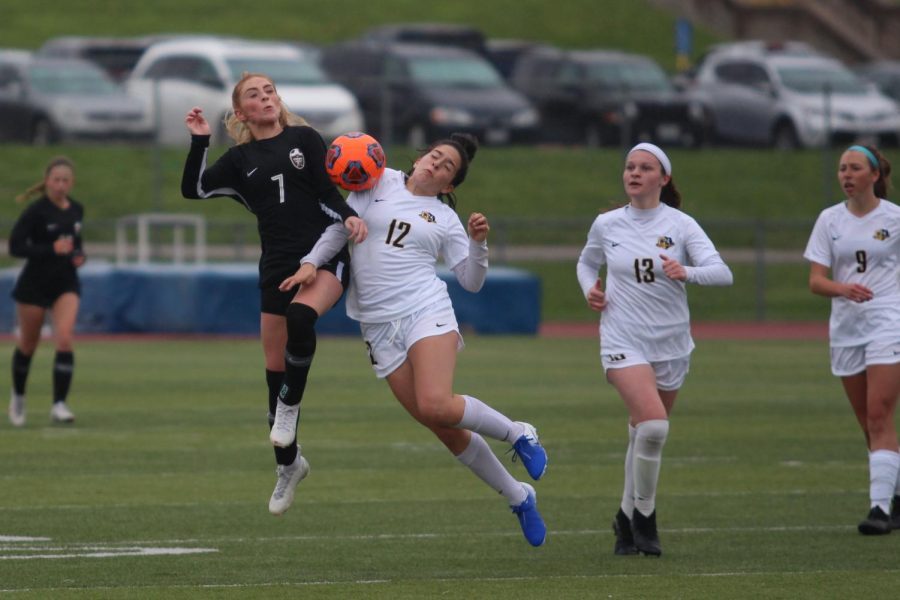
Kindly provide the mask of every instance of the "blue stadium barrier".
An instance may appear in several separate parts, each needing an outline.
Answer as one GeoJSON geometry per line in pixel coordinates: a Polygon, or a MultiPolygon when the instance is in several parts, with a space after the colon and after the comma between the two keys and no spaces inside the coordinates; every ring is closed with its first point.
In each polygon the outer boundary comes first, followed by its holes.
{"type": "MultiPolygon", "coordinates": [[[[162,265],[122,266],[89,263],[81,269],[82,299],[76,329],[80,333],[158,333],[191,334],[195,333],[257,335],[259,331],[259,297],[256,264],[236,264],[193,266],[162,265]]],[[[540,280],[535,276],[522,270],[499,267],[490,269],[484,287],[477,295],[463,290],[450,271],[441,271],[440,276],[447,284],[462,329],[487,334],[537,334],[540,317],[540,280]]],[[[15,326],[15,306],[10,296],[19,268],[0,269],[0,332],[12,332],[15,326]]],[[[317,331],[321,334],[359,334],[358,325],[347,317],[343,300],[317,322],[317,331]]]]}

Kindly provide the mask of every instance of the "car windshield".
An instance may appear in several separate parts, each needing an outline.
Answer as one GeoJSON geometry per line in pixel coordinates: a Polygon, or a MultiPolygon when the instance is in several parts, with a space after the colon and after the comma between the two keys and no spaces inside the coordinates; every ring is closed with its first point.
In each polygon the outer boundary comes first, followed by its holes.
{"type": "Polygon", "coordinates": [[[596,84],[603,89],[635,91],[657,91],[662,92],[671,90],[671,85],[662,69],[653,64],[631,63],[595,63],[587,66],[585,77],[588,82],[596,84]]]}
{"type": "Polygon", "coordinates": [[[36,65],[29,68],[29,76],[34,89],[41,93],[55,95],[67,94],[104,95],[118,92],[119,88],[105,73],[88,65],[36,65]]]}
{"type": "Polygon", "coordinates": [[[424,58],[415,58],[410,61],[410,75],[413,80],[424,84],[445,87],[492,88],[502,86],[501,78],[487,63],[469,58],[451,57],[426,57],[424,58]]]}
{"type": "Polygon", "coordinates": [[[226,60],[228,67],[235,81],[239,80],[244,72],[257,73],[263,73],[270,77],[277,85],[310,85],[327,83],[328,81],[323,72],[315,62],[300,60],[240,57],[226,60]]]}
{"type": "Polygon", "coordinates": [[[806,94],[821,94],[828,84],[832,93],[860,95],[866,94],[866,87],[853,73],[848,70],[827,66],[818,66],[814,67],[806,66],[785,66],[777,68],[777,72],[785,87],[796,92],[806,94]]]}

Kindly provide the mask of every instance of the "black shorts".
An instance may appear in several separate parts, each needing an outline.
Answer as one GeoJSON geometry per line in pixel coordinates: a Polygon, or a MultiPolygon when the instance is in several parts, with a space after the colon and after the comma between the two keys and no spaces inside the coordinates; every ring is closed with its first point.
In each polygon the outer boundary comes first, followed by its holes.
{"type": "MultiPolygon", "coordinates": [[[[260,289],[261,312],[283,316],[297,292],[297,288],[283,293],[278,288],[278,284],[265,287],[260,289]]],[[[338,278],[344,291],[346,290],[350,279],[350,271],[347,253],[341,252],[329,262],[320,266],[318,270],[328,271],[338,278]]],[[[286,278],[294,272],[286,274],[281,280],[286,278]]]]}
{"type": "Polygon", "coordinates": [[[18,303],[38,306],[50,309],[59,297],[66,293],[74,293],[80,297],[81,291],[80,282],[77,275],[51,278],[30,276],[26,274],[19,277],[13,290],[11,296],[18,303]]]}

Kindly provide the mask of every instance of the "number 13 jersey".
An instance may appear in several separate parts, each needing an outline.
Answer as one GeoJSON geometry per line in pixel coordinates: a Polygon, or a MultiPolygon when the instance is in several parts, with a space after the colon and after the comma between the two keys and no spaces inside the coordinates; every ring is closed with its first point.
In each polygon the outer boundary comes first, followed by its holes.
{"type": "Polygon", "coordinates": [[[670,279],[663,271],[661,254],[676,260],[689,269],[691,265],[701,267],[716,264],[724,264],[710,239],[691,216],[662,203],[657,208],[642,210],[629,205],[600,215],[594,221],[579,260],[579,281],[585,290],[587,269],[595,274],[603,264],[607,265],[606,286],[607,305],[601,314],[601,352],[612,355],[634,347],[641,348],[649,361],[662,361],[689,355],[694,346],[690,333],[690,320],[685,282],[670,279]]]}

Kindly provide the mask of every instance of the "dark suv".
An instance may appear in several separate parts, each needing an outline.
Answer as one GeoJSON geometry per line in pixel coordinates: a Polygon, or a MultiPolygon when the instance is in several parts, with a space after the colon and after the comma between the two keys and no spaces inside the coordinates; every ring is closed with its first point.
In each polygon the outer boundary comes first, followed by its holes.
{"type": "Polygon", "coordinates": [[[702,107],[674,89],[661,67],[648,57],[616,51],[602,50],[563,50],[543,45],[528,52],[517,60],[509,81],[532,101],[540,113],[543,141],[570,143],[585,143],[590,146],[624,144],[645,141],[694,147],[704,142],[706,128],[702,107]]]}
{"type": "Polygon", "coordinates": [[[150,36],[129,38],[119,37],[62,36],[48,40],[36,52],[40,56],[59,58],[79,58],[93,62],[105,70],[115,81],[122,82],[131,71],[143,53],[160,36],[150,36]]]}
{"type": "Polygon", "coordinates": [[[532,141],[538,122],[538,114],[527,99],[508,85],[482,56],[471,51],[456,47],[416,44],[364,39],[342,43],[323,49],[320,63],[332,78],[348,87],[355,95],[363,112],[367,130],[384,144],[403,143],[416,147],[454,132],[474,133],[482,143],[496,145],[532,141]]]}
{"type": "Polygon", "coordinates": [[[387,42],[398,42],[459,47],[467,49],[482,55],[487,55],[486,45],[487,41],[485,35],[477,28],[462,24],[442,23],[404,23],[400,24],[390,24],[373,27],[366,31],[361,37],[368,40],[387,42]]]}

